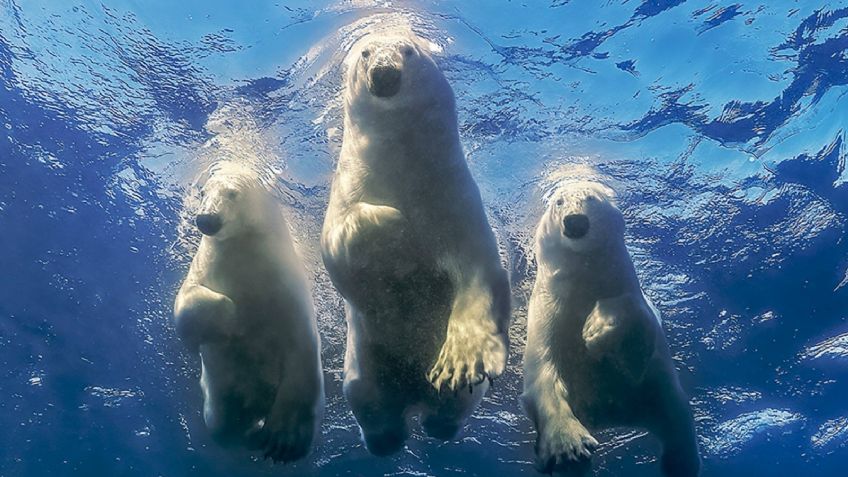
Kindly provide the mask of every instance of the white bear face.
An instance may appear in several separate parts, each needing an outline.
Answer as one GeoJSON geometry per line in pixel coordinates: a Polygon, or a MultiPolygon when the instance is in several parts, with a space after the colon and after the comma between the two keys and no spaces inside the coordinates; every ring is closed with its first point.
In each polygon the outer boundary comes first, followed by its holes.
{"type": "Polygon", "coordinates": [[[261,201],[262,190],[260,185],[249,179],[238,175],[226,174],[214,174],[204,185],[201,191],[201,205],[195,219],[196,226],[202,234],[216,240],[225,240],[252,228],[259,221],[256,217],[258,212],[263,209],[261,201]]]}
{"type": "Polygon", "coordinates": [[[540,247],[546,248],[553,247],[561,252],[572,253],[591,253],[597,250],[607,249],[611,243],[623,241],[624,219],[615,204],[615,196],[613,190],[599,183],[586,181],[569,183],[558,188],[551,197],[549,205],[537,231],[537,241],[540,247]]]}
{"type": "Polygon", "coordinates": [[[428,49],[419,40],[412,36],[370,36],[350,53],[356,57],[350,62],[347,75],[348,85],[348,102],[355,102],[357,107],[374,107],[384,109],[392,109],[413,106],[442,97],[441,92],[433,89],[447,86],[446,82],[429,54],[428,49]]]}

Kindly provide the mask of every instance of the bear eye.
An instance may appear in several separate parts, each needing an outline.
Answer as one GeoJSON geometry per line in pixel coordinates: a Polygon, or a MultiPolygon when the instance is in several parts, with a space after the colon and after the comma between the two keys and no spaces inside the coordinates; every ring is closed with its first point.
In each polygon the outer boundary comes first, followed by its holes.
{"type": "Polygon", "coordinates": [[[410,57],[413,55],[414,51],[412,47],[408,46],[407,46],[402,49],[402,54],[406,57],[410,57]]]}
{"type": "Polygon", "coordinates": [[[366,49],[361,52],[361,54],[362,58],[367,59],[370,57],[370,51],[366,49]]]}
{"type": "Polygon", "coordinates": [[[562,206],[564,202],[565,201],[561,198],[560,198],[556,200],[556,205],[558,206],[562,206]]]}
{"type": "Polygon", "coordinates": [[[233,190],[228,190],[227,192],[226,190],[225,197],[230,200],[231,200],[235,199],[238,195],[237,191],[233,190]]]}

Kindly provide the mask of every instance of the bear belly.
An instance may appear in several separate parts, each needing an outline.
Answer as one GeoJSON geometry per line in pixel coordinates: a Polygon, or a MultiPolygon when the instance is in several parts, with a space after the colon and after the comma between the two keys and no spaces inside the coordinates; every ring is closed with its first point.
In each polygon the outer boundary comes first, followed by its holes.
{"type": "Polygon", "coordinates": [[[558,371],[568,392],[568,401],[576,417],[587,426],[596,427],[636,425],[640,424],[639,416],[634,416],[633,409],[644,409],[646,397],[650,394],[645,391],[645,383],[634,383],[610,362],[604,359],[598,360],[588,355],[584,347],[580,352],[571,354],[566,360],[559,361],[558,371]]]}
{"type": "Polygon", "coordinates": [[[256,422],[267,417],[275,399],[279,382],[279,373],[274,373],[272,367],[265,363],[242,343],[204,344],[200,350],[202,365],[201,387],[203,392],[205,414],[208,426],[213,429],[213,433],[228,435],[240,434],[253,427],[256,422]]]}
{"type": "Polygon", "coordinates": [[[570,339],[562,341],[558,344],[555,360],[558,372],[568,393],[568,402],[575,416],[588,427],[626,425],[638,424],[633,421],[633,409],[643,409],[645,397],[644,383],[635,383],[626,376],[612,363],[605,358],[597,359],[589,355],[584,342],[578,335],[570,339]]]}
{"type": "Polygon", "coordinates": [[[360,330],[357,335],[376,361],[404,363],[409,366],[429,368],[435,360],[437,354],[444,342],[454,294],[452,285],[448,275],[432,266],[419,264],[413,271],[400,278],[389,275],[385,275],[375,281],[362,305],[357,304],[359,319],[355,325],[360,330]]]}

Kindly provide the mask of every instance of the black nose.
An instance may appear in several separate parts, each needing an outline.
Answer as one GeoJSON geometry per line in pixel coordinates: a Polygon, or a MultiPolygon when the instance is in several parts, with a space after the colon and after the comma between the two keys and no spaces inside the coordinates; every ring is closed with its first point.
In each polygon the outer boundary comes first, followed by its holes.
{"type": "Polygon", "coordinates": [[[563,234],[567,237],[573,239],[578,239],[586,235],[590,226],[589,218],[583,214],[572,214],[565,217],[563,221],[563,234]]]}
{"type": "Polygon", "coordinates": [[[369,87],[370,92],[377,97],[386,98],[393,96],[398,93],[401,85],[401,71],[397,67],[391,66],[376,66],[371,69],[370,76],[371,81],[369,87]]]}
{"type": "Polygon", "coordinates": [[[223,224],[221,218],[218,214],[199,214],[196,218],[196,224],[201,233],[208,236],[214,235],[221,229],[223,224]]]}

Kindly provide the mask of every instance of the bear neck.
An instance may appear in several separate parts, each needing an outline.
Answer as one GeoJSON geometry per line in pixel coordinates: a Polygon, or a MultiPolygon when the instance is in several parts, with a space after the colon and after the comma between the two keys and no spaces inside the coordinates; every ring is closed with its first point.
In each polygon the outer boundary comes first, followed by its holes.
{"type": "Polygon", "coordinates": [[[556,289],[564,289],[575,292],[588,291],[597,299],[614,297],[640,288],[638,278],[629,254],[623,242],[586,253],[580,253],[562,250],[540,254],[539,278],[549,281],[556,289]]]}
{"type": "Polygon", "coordinates": [[[422,176],[453,174],[457,166],[465,165],[464,156],[460,144],[455,111],[451,108],[445,111],[444,105],[435,101],[426,108],[402,108],[358,114],[356,108],[352,105],[345,118],[345,135],[343,160],[356,162],[356,167],[380,174],[390,174],[401,182],[404,177],[420,183],[422,176]]]}
{"type": "Polygon", "coordinates": [[[365,100],[351,102],[347,104],[345,115],[345,130],[355,131],[359,134],[369,137],[378,136],[401,136],[408,133],[411,129],[418,131],[426,131],[430,134],[441,134],[452,133],[457,135],[457,117],[452,96],[448,100],[433,98],[423,102],[391,108],[383,108],[365,100]]]}
{"type": "Polygon", "coordinates": [[[224,252],[228,254],[239,254],[243,255],[260,253],[264,246],[271,241],[272,231],[264,230],[260,227],[248,227],[236,234],[223,238],[204,237],[203,239],[206,243],[209,250],[217,253],[224,252]]]}

